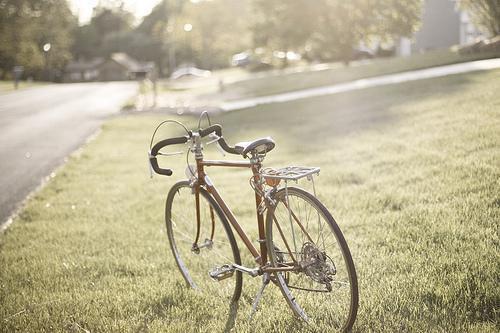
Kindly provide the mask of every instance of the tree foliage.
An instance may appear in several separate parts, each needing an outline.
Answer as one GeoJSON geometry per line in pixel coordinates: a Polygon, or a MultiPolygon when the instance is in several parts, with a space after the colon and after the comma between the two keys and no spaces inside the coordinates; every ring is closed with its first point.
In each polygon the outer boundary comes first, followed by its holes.
{"type": "Polygon", "coordinates": [[[163,0],[155,6],[149,15],[145,16],[139,26],[136,28],[131,36],[131,46],[128,53],[141,60],[154,61],[159,70],[160,74],[165,74],[167,66],[168,58],[167,31],[171,15],[176,9],[175,5],[166,0],[163,0]]]}
{"type": "Polygon", "coordinates": [[[220,67],[226,67],[229,63],[231,55],[251,47],[249,19],[242,19],[242,15],[249,12],[249,2],[245,0],[218,0],[216,1],[203,1],[195,3],[189,2],[185,4],[180,14],[176,19],[175,26],[168,37],[176,49],[178,58],[184,58],[186,62],[194,63],[201,67],[209,69],[220,67]],[[184,24],[192,24],[192,31],[187,32],[183,30],[184,24]]]}
{"type": "Polygon", "coordinates": [[[312,6],[309,0],[255,0],[254,3],[256,13],[254,27],[254,42],[259,46],[267,46],[279,50],[288,51],[303,47],[307,40],[316,29],[316,22],[317,16],[320,12],[316,6],[312,6]]]}
{"type": "Polygon", "coordinates": [[[459,2],[463,9],[467,10],[471,15],[473,19],[476,24],[482,27],[492,36],[500,35],[500,0],[463,0],[459,2]]]}
{"type": "Polygon", "coordinates": [[[98,56],[104,56],[109,55],[109,37],[114,34],[122,35],[132,31],[132,14],[124,10],[123,6],[111,7],[112,8],[98,6],[94,10],[93,15],[89,24],[77,28],[74,33],[75,42],[72,50],[75,58],[90,58],[98,56]]]}
{"type": "Polygon", "coordinates": [[[154,61],[162,73],[167,61],[166,34],[170,10],[171,11],[168,0],[164,0],[154,7],[151,13],[143,18],[142,22],[136,27],[132,26],[133,15],[125,10],[123,6],[105,7],[96,7],[91,20],[88,24],[77,28],[75,32],[75,40],[73,51],[75,58],[80,59],[89,59],[95,57],[106,57],[116,52],[124,52],[132,56],[137,59],[145,61],[154,61]]]}
{"type": "MultiPolygon", "coordinates": [[[[161,0],[138,25],[134,26],[132,14],[125,10],[121,0],[100,1],[87,25],[80,26],[68,7],[67,0],[0,0],[0,75],[4,77],[16,65],[23,65],[29,74],[40,77],[47,65],[54,69],[62,69],[71,57],[75,59],[90,59],[96,57],[106,57],[115,52],[125,52],[139,60],[154,61],[162,74],[172,71],[175,58],[177,65],[186,62],[209,69],[227,66],[232,55],[246,50],[259,48],[270,56],[275,50],[285,55],[287,51],[294,51],[314,60],[348,60],[355,46],[372,39],[389,40],[412,35],[420,19],[422,0],[216,0],[207,1],[161,0]],[[50,53],[44,53],[42,48],[45,43],[51,43],[52,47],[50,53]],[[192,31],[183,30],[184,24],[192,24],[192,31]]],[[[495,13],[490,4],[500,0],[479,0],[475,1],[464,1],[464,6],[477,8],[476,13],[482,13],[489,7],[488,13],[495,13]]]]}
{"type": "Polygon", "coordinates": [[[389,39],[412,35],[419,23],[422,5],[422,0],[353,0],[349,1],[337,0],[316,0],[312,6],[311,1],[303,0],[254,0],[255,16],[255,22],[253,29],[255,45],[284,51],[293,50],[303,54],[305,49],[312,57],[324,59],[348,59],[354,46],[358,45],[361,41],[368,41],[375,36],[379,39],[389,39]]]}
{"type": "Polygon", "coordinates": [[[78,22],[71,12],[65,0],[0,0],[0,76],[4,78],[11,73],[13,67],[19,65],[24,67],[26,76],[41,77],[45,67],[49,67],[57,71],[62,70],[71,57],[70,49],[72,41],[71,32],[78,22]],[[47,43],[51,43],[51,50],[44,54],[43,45],[47,43]]]}
{"type": "Polygon", "coordinates": [[[168,20],[170,13],[174,10],[171,6],[167,0],[162,0],[159,4],[154,7],[150,14],[144,17],[142,21],[139,25],[136,30],[141,33],[148,34],[158,35],[161,31],[167,29],[168,20]]]}

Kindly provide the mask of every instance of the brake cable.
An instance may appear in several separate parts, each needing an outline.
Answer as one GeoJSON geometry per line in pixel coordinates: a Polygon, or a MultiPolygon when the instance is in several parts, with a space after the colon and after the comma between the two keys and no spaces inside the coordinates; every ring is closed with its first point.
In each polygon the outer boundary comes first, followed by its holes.
{"type": "Polygon", "coordinates": [[[154,139],[155,136],[158,130],[163,124],[168,123],[173,123],[177,124],[183,128],[188,136],[190,135],[190,132],[185,125],[178,121],[174,120],[166,120],[162,122],[157,126],[152,135],[150,143],[150,150],[151,150],[154,139]]]}

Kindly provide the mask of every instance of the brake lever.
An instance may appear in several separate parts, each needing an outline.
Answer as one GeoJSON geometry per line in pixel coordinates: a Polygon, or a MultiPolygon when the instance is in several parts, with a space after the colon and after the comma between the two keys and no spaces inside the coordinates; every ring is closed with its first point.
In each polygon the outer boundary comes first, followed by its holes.
{"type": "MultiPolygon", "coordinates": [[[[177,151],[179,152],[163,153],[159,152],[158,151],[157,156],[171,156],[185,154],[181,151],[177,151]]],[[[150,178],[152,179],[153,177],[154,171],[151,164],[150,159],[152,157],[151,152],[148,152],[148,162],[150,174],[150,178]]]]}
{"type": "Polygon", "coordinates": [[[206,145],[209,145],[213,143],[218,142],[218,141],[220,138],[218,135],[212,132],[208,135],[212,140],[206,143],[206,145]]]}
{"type": "Polygon", "coordinates": [[[184,154],[184,152],[180,151],[176,152],[166,153],[157,152],[159,153],[156,155],[163,156],[171,156],[184,154]]]}
{"type": "Polygon", "coordinates": [[[225,156],[225,153],[221,146],[220,147],[219,140],[222,138],[218,136],[218,135],[214,133],[210,133],[209,136],[209,137],[213,139],[205,144],[208,145],[209,145],[213,143],[216,143],[216,147],[218,151],[223,155],[221,156],[225,156]]]}

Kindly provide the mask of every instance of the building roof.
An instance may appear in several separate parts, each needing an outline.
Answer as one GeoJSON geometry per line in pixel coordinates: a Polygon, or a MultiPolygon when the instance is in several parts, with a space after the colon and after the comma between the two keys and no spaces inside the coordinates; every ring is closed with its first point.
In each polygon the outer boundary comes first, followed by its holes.
{"type": "Polygon", "coordinates": [[[141,62],[137,61],[125,53],[113,53],[109,58],[126,68],[130,72],[147,72],[151,71],[154,67],[154,63],[152,62],[141,62]]]}
{"type": "Polygon", "coordinates": [[[124,53],[115,53],[111,54],[110,59],[116,62],[124,67],[128,70],[133,72],[137,71],[140,67],[140,66],[139,62],[135,60],[126,54],[124,53]]]}
{"type": "Polygon", "coordinates": [[[66,67],[66,72],[81,72],[87,70],[92,70],[96,68],[105,62],[104,58],[98,57],[100,58],[94,58],[89,60],[85,60],[71,61],[66,67]]]}
{"type": "Polygon", "coordinates": [[[129,72],[134,73],[143,73],[150,72],[154,67],[154,62],[140,62],[134,59],[125,53],[114,53],[107,59],[100,57],[88,60],[84,60],[72,61],[66,66],[66,72],[82,72],[88,70],[93,70],[97,69],[104,64],[109,60],[111,60],[123,67],[129,72]]]}

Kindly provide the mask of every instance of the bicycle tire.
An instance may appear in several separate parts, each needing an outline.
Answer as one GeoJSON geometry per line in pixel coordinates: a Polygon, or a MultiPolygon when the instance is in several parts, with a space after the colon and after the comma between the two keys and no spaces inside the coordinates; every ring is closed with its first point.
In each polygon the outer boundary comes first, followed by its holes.
{"type": "Polygon", "coordinates": [[[332,216],[323,204],[314,196],[305,190],[295,187],[278,189],[273,198],[276,204],[268,208],[266,220],[267,244],[270,262],[273,267],[282,267],[291,260],[292,256],[305,267],[300,273],[286,273],[282,272],[274,274],[274,281],[279,287],[289,306],[297,316],[309,322],[323,322],[330,326],[335,326],[342,332],[349,331],[352,327],[356,318],[359,300],[357,278],[353,260],[343,234],[332,216]],[[329,230],[334,236],[333,240],[335,247],[328,246],[327,252],[324,236],[321,243],[319,234],[324,230],[329,230]],[[317,226],[307,219],[312,215],[319,220],[317,226]],[[345,296],[349,300],[344,300],[343,307],[339,306],[341,296],[345,296]],[[299,242],[300,250],[296,245],[299,234],[296,230],[300,231],[302,235],[299,242]],[[325,281],[332,278],[329,292],[325,281]],[[318,230],[317,242],[312,235],[314,230],[318,230]],[[330,228],[320,227],[320,219],[330,228]],[[349,287],[347,293],[344,279],[348,281],[349,287]],[[301,221],[303,230],[297,221],[301,221]],[[302,290],[306,286],[311,290],[302,290]],[[341,314],[335,312],[342,309],[341,314]],[[287,206],[292,209],[288,212],[287,206]],[[332,284],[336,287],[334,291],[332,284]],[[335,269],[335,275],[332,274],[335,269]]]}
{"type": "Polygon", "coordinates": [[[210,295],[211,299],[226,301],[237,302],[241,294],[242,286],[242,273],[236,270],[231,277],[218,281],[211,278],[208,272],[218,266],[235,263],[241,265],[240,253],[232,230],[222,210],[215,200],[204,188],[200,188],[200,210],[201,224],[199,240],[203,241],[211,237],[213,242],[210,247],[201,248],[198,253],[192,250],[192,246],[196,233],[196,219],[195,196],[188,180],[182,180],[173,185],[168,194],[165,209],[165,219],[169,244],[177,266],[188,286],[203,293],[210,295]],[[218,229],[216,215],[226,234],[227,243],[221,234],[211,230],[212,220],[218,229]],[[209,213],[209,224],[207,221],[205,212],[208,207],[209,213]],[[232,253],[232,258],[228,257],[228,253],[232,253]]]}

